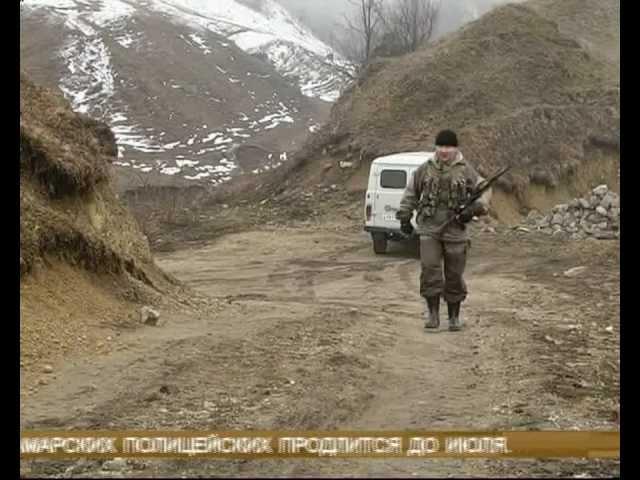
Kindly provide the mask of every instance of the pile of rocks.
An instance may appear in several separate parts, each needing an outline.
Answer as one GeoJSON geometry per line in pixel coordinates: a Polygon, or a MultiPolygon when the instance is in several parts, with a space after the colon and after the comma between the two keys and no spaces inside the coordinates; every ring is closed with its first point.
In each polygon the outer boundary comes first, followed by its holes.
{"type": "Polygon", "coordinates": [[[526,225],[544,233],[552,235],[567,235],[574,239],[583,239],[590,236],[601,239],[619,238],[620,214],[620,201],[619,196],[605,185],[600,185],[592,190],[588,198],[575,199],[568,203],[555,206],[549,214],[543,215],[535,211],[530,212],[526,220],[526,225]]]}

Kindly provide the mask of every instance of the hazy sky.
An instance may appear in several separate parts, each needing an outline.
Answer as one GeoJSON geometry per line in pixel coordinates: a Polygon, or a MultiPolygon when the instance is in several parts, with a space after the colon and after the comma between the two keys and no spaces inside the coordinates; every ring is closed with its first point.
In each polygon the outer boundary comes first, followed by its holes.
{"type": "MultiPolygon", "coordinates": [[[[335,29],[336,22],[340,22],[345,14],[352,8],[348,0],[278,0],[298,15],[306,17],[306,23],[310,26],[326,41],[328,32],[335,29]]],[[[463,24],[478,17],[494,6],[501,4],[508,3],[508,0],[441,0],[440,20],[436,28],[435,37],[458,28],[463,24]]]]}

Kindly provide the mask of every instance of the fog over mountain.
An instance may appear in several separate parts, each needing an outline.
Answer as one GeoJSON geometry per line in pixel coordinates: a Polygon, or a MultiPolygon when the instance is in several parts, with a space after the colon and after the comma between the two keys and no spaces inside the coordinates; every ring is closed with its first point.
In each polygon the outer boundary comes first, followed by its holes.
{"type": "MultiPolygon", "coordinates": [[[[325,0],[321,2],[304,0],[278,0],[309,27],[313,29],[315,34],[327,42],[332,41],[332,35],[340,36],[340,28],[336,25],[341,23],[345,15],[352,11],[354,7],[348,0],[325,0]]],[[[465,23],[474,20],[494,7],[509,2],[508,0],[441,0],[440,15],[434,34],[436,38],[460,27],[465,23]]]]}

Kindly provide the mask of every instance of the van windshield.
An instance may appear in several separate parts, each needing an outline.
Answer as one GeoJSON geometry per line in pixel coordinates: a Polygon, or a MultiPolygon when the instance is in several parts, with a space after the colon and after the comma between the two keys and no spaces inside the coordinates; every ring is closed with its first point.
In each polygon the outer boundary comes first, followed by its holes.
{"type": "Polygon", "coordinates": [[[380,178],[380,184],[382,188],[404,189],[406,187],[407,179],[407,172],[402,170],[382,170],[380,178]]]}

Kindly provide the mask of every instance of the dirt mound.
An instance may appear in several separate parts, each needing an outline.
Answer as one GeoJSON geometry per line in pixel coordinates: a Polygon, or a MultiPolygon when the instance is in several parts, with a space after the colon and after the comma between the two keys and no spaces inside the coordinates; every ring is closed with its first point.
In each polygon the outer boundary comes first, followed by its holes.
{"type": "MultiPolygon", "coordinates": [[[[26,77],[21,76],[20,107],[20,189],[21,343],[21,361],[25,378],[29,378],[28,369],[45,361],[51,361],[68,352],[84,348],[95,337],[96,329],[135,323],[140,304],[167,304],[175,301],[182,287],[170,276],[163,273],[154,263],[147,240],[129,213],[121,203],[110,186],[110,162],[115,151],[114,135],[106,125],[74,113],[62,97],[32,84],[26,77]]],[[[96,339],[96,346],[105,341],[96,339]]]]}
{"type": "MultiPolygon", "coordinates": [[[[399,151],[421,150],[430,147],[438,130],[449,127],[457,130],[466,156],[477,165],[481,173],[488,174],[499,166],[509,164],[515,167],[500,185],[506,194],[516,194],[517,208],[537,206],[531,188],[537,186],[550,190],[574,184],[582,168],[594,158],[598,158],[600,168],[590,169],[600,182],[615,185],[619,161],[619,51],[612,47],[619,38],[619,2],[570,1],[546,0],[502,6],[426,49],[402,57],[375,62],[333,108],[330,121],[310,140],[298,157],[302,171],[316,161],[332,160],[334,167],[325,172],[335,177],[338,161],[347,158],[360,161],[361,168],[368,169],[369,161],[376,156],[399,151]]],[[[354,170],[346,169],[340,176],[347,179],[354,170]]],[[[568,191],[567,198],[584,193],[568,191]]]]}
{"type": "Polygon", "coordinates": [[[147,243],[136,224],[111,190],[109,184],[109,165],[115,150],[113,134],[107,126],[73,112],[63,98],[33,84],[22,75],[20,96],[21,114],[20,122],[21,206],[21,274],[31,272],[33,265],[51,254],[94,271],[121,273],[125,270],[149,284],[153,283],[151,278],[158,273],[153,263],[147,243]]]}
{"type": "Polygon", "coordinates": [[[591,54],[608,63],[616,69],[616,76],[619,77],[620,59],[620,12],[619,1],[579,0],[567,0],[563,1],[551,0],[533,0],[528,4],[542,16],[555,21],[558,25],[560,32],[573,38],[591,54]]]}

